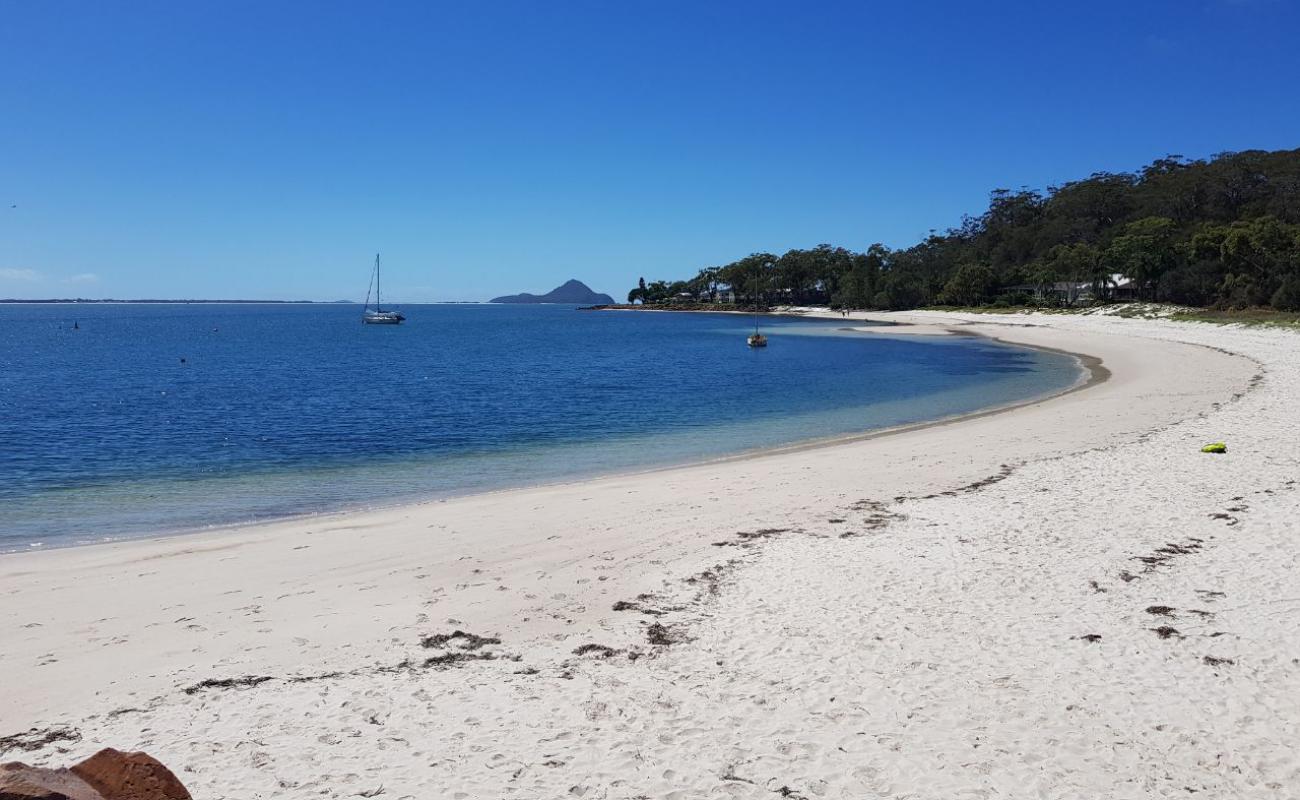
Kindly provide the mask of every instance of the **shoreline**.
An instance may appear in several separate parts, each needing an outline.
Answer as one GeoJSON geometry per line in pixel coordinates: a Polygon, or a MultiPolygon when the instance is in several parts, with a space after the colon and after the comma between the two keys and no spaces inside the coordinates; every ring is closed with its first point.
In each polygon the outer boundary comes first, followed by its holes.
{"type": "MultiPolygon", "coordinates": [[[[613,796],[718,793],[720,775],[801,788],[827,781],[829,796],[863,796],[846,759],[887,771],[897,792],[923,774],[963,791],[970,746],[951,737],[974,730],[993,744],[980,758],[1042,750],[1043,734],[1022,740],[1018,720],[1041,720],[1083,753],[1110,752],[1105,730],[1063,722],[1060,711],[1099,668],[1118,691],[1076,701],[1120,731],[1194,718],[1169,711],[1182,686],[1211,698],[1224,690],[1200,659],[1169,663],[1143,608],[1159,604],[1221,613],[1216,630],[1251,631],[1248,585],[1289,597],[1287,558],[1251,559],[1255,540],[1238,557],[1230,544],[1271,530],[1245,522],[1217,544],[1224,522],[1211,515],[1234,494],[1250,496],[1250,519],[1290,518],[1280,475],[1300,461],[1278,423],[1300,371],[1287,365],[1288,333],[1207,331],[1185,324],[1112,320],[967,320],[958,315],[891,315],[1093,356],[1108,378],[1016,408],[856,441],[383,510],[266,524],[230,531],[7,555],[0,559],[2,670],[24,681],[0,688],[0,734],[64,725],[78,729],[73,755],[99,746],[142,747],[193,777],[198,794],[349,795],[384,783],[395,796],[502,796],[524,779],[524,795],[557,796],[574,786],[604,787],[613,796]],[[1133,582],[1113,578],[1144,552],[1194,536],[1205,554],[1184,560],[1228,570],[1187,586],[1226,591],[1245,616],[1181,596],[1160,570],[1133,582]],[[477,651],[448,645],[455,666],[418,668],[432,652],[421,638],[455,631],[500,640],[477,651]],[[273,688],[189,690],[206,681],[264,676],[273,688]],[[1127,496],[1105,482],[1122,481],[1134,501],[1121,516],[1096,498],[1127,496]],[[881,752],[860,730],[887,731],[908,748],[881,752]],[[1229,439],[1229,456],[1203,456],[1196,442],[1229,439]],[[346,752],[318,736],[356,727],[346,752]],[[818,750],[772,751],[779,741],[801,741],[818,750]],[[1097,632],[1101,645],[1069,641],[1097,632]],[[1170,680],[1164,695],[1145,685],[1170,680]]],[[[1247,663],[1262,636],[1214,640],[1207,655],[1247,663]]],[[[1091,782],[1051,785],[1096,790],[1113,770],[1084,764],[1064,770],[1091,782]]],[[[49,747],[25,760],[68,760],[49,747]]],[[[1186,638],[1208,622],[1175,621],[1186,638]]],[[[1008,776],[1024,767],[1018,760],[997,765],[1008,776]]],[[[1250,734],[1286,740],[1286,730],[1250,734]]]]}
{"type": "MultiPolygon", "coordinates": [[[[467,498],[492,496],[515,491],[569,486],[606,478],[625,478],[691,467],[712,465],[846,444],[940,426],[1007,412],[1048,401],[1056,397],[1085,389],[1109,379],[1110,373],[1096,357],[1062,349],[1009,342],[990,334],[956,330],[951,326],[929,326],[921,323],[893,322],[885,329],[874,331],[846,328],[841,330],[886,335],[908,336],[917,335],[908,328],[943,327],[948,334],[983,338],[1010,346],[1062,355],[1075,359],[1081,368],[1079,378],[1070,386],[1017,400],[923,421],[868,430],[856,433],[812,437],[784,444],[754,448],[717,456],[645,467],[595,473],[556,481],[523,484],[463,493],[403,498],[390,503],[382,502],[273,516],[242,521],[217,523],[195,527],[150,531],[99,540],[52,544],[30,544],[24,549],[0,550],[0,559],[23,553],[52,552],[71,548],[104,547],[143,541],[158,541],[198,535],[217,535],[261,526],[293,522],[327,521],[358,514],[392,511],[467,498]]],[[[831,319],[831,311],[820,317],[818,308],[805,312],[773,312],[776,317],[831,319]]],[[[667,309],[676,313],[702,313],[737,314],[742,312],[704,310],[700,311],[667,309]]]]}

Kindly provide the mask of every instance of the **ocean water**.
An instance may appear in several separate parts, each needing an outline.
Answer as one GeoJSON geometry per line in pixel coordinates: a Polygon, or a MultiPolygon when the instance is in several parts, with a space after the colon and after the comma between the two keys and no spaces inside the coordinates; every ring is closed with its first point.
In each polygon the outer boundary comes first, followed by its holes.
{"type": "Polygon", "coordinates": [[[845,332],[845,322],[765,318],[770,347],[753,351],[744,344],[752,320],[737,315],[583,312],[567,306],[426,305],[405,307],[406,325],[362,326],[358,307],[349,305],[79,305],[0,305],[0,552],[69,545],[331,510],[367,507],[693,461],[950,416],[1058,391],[1081,377],[1077,359],[966,337],[888,337],[845,332]]]}

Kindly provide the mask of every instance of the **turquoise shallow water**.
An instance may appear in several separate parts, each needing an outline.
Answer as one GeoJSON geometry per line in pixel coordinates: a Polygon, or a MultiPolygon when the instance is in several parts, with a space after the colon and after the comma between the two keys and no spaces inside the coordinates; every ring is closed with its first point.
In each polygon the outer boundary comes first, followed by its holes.
{"type": "Polygon", "coordinates": [[[886,337],[845,332],[843,322],[781,318],[763,320],[772,346],[751,351],[743,341],[752,321],[735,315],[596,313],[560,306],[410,306],[400,327],[362,326],[356,306],[336,305],[0,305],[0,551],[59,546],[532,484],[687,462],[946,417],[1059,391],[1079,380],[1077,360],[968,337],[886,337]]]}

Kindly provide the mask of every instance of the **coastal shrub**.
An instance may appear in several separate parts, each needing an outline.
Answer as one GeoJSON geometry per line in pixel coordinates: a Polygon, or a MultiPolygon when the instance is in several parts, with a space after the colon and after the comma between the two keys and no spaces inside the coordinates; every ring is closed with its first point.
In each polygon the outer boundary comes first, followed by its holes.
{"type": "Polygon", "coordinates": [[[983,304],[989,300],[997,284],[997,277],[989,266],[982,264],[966,264],[959,267],[953,275],[948,279],[938,297],[938,303],[942,305],[971,306],[983,304]]]}
{"type": "Polygon", "coordinates": [[[1051,304],[1039,300],[1029,293],[1023,292],[1003,292],[993,299],[992,305],[996,307],[1035,307],[1049,305],[1051,304]]]}
{"type": "Polygon", "coordinates": [[[1271,304],[1275,309],[1285,311],[1300,311],[1300,275],[1292,274],[1285,278],[1271,299],[1271,304]]]}
{"type": "Polygon", "coordinates": [[[1158,294],[1164,301],[1175,304],[1189,306],[1209,306],[1216,302],[1218,292],[1224,277],[1221,264],[1213,260],[1205,259],[1171,271],[1162,276],[1158,288],[1158,294]]]}
{"type": "Polygon", "coordinates": [[[919,280],[907,279],[901,279],[890,284],[877,298],[883,302],[878,302],[876,306],[893,310],[905,310],[919,307],[927,303],[927,295],[919,280]]]}

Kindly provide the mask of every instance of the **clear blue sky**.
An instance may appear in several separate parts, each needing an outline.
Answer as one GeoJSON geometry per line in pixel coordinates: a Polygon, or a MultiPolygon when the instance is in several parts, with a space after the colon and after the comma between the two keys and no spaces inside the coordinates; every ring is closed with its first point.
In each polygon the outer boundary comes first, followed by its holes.
{"type": "Polygon", "coordinates": [[[1226,150],[1300,147],[1300,12],[1290,0],[945,3],[683,2],[121,2],[0,0],[0,297],[361,298],[375,250],[383,252],[388,296],[395,302],[484,299],[498,293],[547,290],[571,276],[620,296],[640,277],[682,277],[755,251],[832,244],[904,246],[983,208],[992,187],[1046,186],[1101,170],[1132,170],[1167,152],[1199,157],[1226,150]]]}

